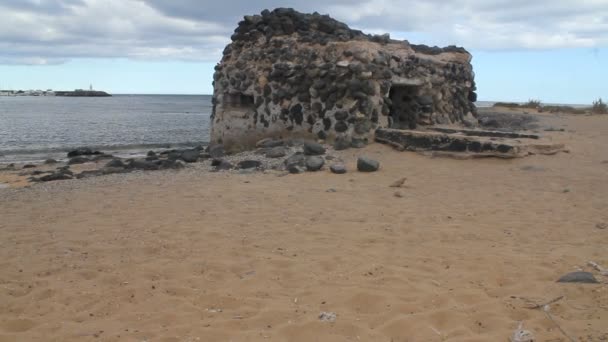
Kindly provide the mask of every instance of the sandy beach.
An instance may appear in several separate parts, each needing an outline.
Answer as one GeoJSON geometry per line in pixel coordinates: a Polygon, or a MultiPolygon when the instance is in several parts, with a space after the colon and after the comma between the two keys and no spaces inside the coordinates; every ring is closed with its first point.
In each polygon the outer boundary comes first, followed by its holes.
{"type": "Polygon", "coordinates": [[[608,116],[576,116],[544,114],[544,118],[563,131],[542,132],[554,141],[564,143],[570,152],[508,160],[494,159],[465,160],[432,158],[378,144],[339,152],[351,171],[345,175],[334,175],[326,171],[287,176],[277,172],[249,174],[199,172],[195,169],[126,174],[40,184],[23,189],[15,178],[11,188],[0,191],[0,341],[503,341],[507,341],[520,321],[540,341],[570,341],[564,332],[577,341],[608,341],[608,279],[586,265],[589,260],[608,268],[608,229],[600,229],[608,220],[608,116]],[[593,272],[601,284],[557,284],[559,276],[580,269],[593,272]],[[381,161],[381,171],[369,174],[355,172],[355,159],[362,154],[381,161]],[[549,313],[528,308],[529,304],[542,304],[560,296],[564,298],[550,305],[549,313]],[[336,313],[335,322],[320,321],[321,312],[336,313]],[[389,186],[402,177],[408,178],[400,189],[389,186]]]}

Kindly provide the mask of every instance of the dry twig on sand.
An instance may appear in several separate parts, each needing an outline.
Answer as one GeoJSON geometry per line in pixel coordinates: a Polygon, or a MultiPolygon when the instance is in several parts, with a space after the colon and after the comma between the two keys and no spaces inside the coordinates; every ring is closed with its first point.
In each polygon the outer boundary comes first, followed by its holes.
{"type": "Polygon", "coordinates": [[[588,265],[598,271],[603,276],[608,276],[608,269],[604,268],[598,264],[592,261],[588,261],[588,265]]]}
{"type": "Polygon", "coordinates": [[[559,296],[547,302],[540,304],[528,303],[527,306],[528,309],[539,309],[543,308],[548,305],[555,303],[564,298],[564,296],[559,296]]]}

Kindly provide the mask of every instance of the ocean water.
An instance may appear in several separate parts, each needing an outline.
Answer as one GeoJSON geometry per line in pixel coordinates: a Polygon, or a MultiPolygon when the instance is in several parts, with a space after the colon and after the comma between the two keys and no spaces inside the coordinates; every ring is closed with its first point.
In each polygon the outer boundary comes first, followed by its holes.
{"type": "Polygon", "coordinates": [[[211,96],[201,95],[116,95],[105,98],[35,97],[0,97],[0,164],[15,162],[38,162],[48,158],[65,159],[67,151],[80,147],[88,147],[121,156],[132,156],[144,154],[151,149],[156,149],[194,146],[207,143],[209,139],[210,116],[212,108],[211,96]]]}

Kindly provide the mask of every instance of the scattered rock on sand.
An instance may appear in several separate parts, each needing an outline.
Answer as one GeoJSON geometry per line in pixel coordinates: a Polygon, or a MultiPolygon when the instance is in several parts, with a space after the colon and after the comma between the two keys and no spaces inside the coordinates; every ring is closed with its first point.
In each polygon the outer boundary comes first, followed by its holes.
{"type": "Polygon", "coordinates": [[[323,158],[318,156],[310,156],[306,158],[306,169],[309,171],[313,172],[318,171],[323,167],[324,163],[325,162],[323,158]]]}
{"type": "Polygon", "coordinates": [[[306,158],[303,154],[298,152],[294,154],[288,158],[284,161],[285,166],[288,172],[295,174],[300,173],[305,171],[305,168],[306,158]]]}
{"type": "Polygon", "coordinates": [[[49,165],[55,164],[59,162],[58,161],[54,159],[50,158],[46,160],[45,160],[44,164],[49,165]]]}
{"type": "Polygon", "coordinates": [[[324,146],[318,143],[314,142],[305,142],[303,148],[305,156],[306,155],[312,156],[316,156],[325,154],[326,150],[324,146]]]}
{"type": "Polygon", "coordinates": [[[334,149],[337,151],[349,149],[351,144],[350,143],[350,142],[345,139],[337,139],[334,144],[334,149]]]}
{"type": "Polygon", "coordinates": [[[122,160],[118,159],[114,159],[112,160],[106,164],[106,167],[117,168],[122,168],[126,167],[126,166],[122,160]]]}
{"type": "Polygon", "coordinates": [[[588,272],[587,272],[578,271],[576,272],[569,273],[559,278],[557,282],[564,283],[578,283],[595,284],[599,282],[597,280],[592,273],[588,272]]]}
{"type": "Polygon", "coordinates": [[[268,150],[265,155],[268,158],[276,159],[277,158],[281,158],[286,156],[286,152],[284,148],[282,147],[275,147],[268,150]]]}
{"type": "Polygon", "coordinates": [[[127,167],[131,169],[142,170],[159,170],[161,166],[157,163],[153,161],[149,161],[142,159],[135,159],[130,161],[127,165],[127,167]]]}
{"type": "Polygon", "coordinates": [[[365,157],[359,157],[357,161],[357,169],[361,172],[374,172],[378,170],[380,165],[378,161],[365,157]]]}
{"type": "Polygon", "coordinates": [[[260,161],[254,160],[242,160],[244,161],[240,161],[237,165],[239,169],[250,169],[257,168],[261,167],[262,163],[260,161]]]}
{"type": "Polygon", "coordinates": [[[347,173],[347,170],[344,164],[334,164],[330,166],[330,171],[335,174],[343,174],[347,173]]]}
{"type": "Polygon", "coordinates": [[[33,164],[27,164],[23,166],[23,169],[27,169],[36,168],[37,166],[33,164]]]}
{"type": "Polygon", "coordinates": [[[224,146],[220,144],[213,144],[215,145],[210,145],[208,148],[208,152],[211,158],[220,158],[224,157],[226,153],[225,152],[224,146]]]}
{"type": "Polygon", "coordinates": [[[48,175],[46,175],[34,180],[45,182],[63,180],[68,180],[73,178],[73,172],[71,171],[66,167],[59,169],[53,173],[48,175]]]}
{"type": "Polygon", "coordinates": [[[598,223],[597,225],[596,223],[596,228],[599,229],[607,229],[608,227],[608,223],[598,223]]]}
{"type": "Polygon", "coordinates": [[[284,144],[286,143],[282,140],[276,140],[272,138],[268,138],[259,141],[256,143],[256,147],[261,148],[272,148],[282,146],[286,145],[284,144]]]}
{"type": "Polygon", "coordinates": [[[73,150],[69,152],[68,151],[67,157],[70,158],[79,156],[83,156],[100,155],[103,153],[99,151],[94,151],[89,148],[78,148],[80,149],[73,150]]]}
{"type": "Polygon", "coordinates": [[[394,182],[389,187],[398,188],[402,187],[405,182],[408,179],[405,177],[402,178],[394,182]]]}
{"type": "Polygon", "coordinates": [[[318,317],[320,321],[327,322],[335,322],[337,318],[337,317],[336,313],[330,312],[321,312],[319,316],[318,317]]]}
{"type": "Polygon", "coordinates": [[[193,149],[191,150],[186,150],[181,153],[180,159],[188,163],[194,163],[198,161],[200,154],[199,150],[193,149]]]}
{"type": "Polygon", "coordinates": [[[78,156],[70,159],[68,162],[69,165],[81,164],[86,163],[91,161],[90,159],[85,157],[79,156],[78,156]]]}
{"type": "Polygon", "coordinates": [[[223,159],[219,158],[216,158],[212,160],[211,165],[211,166],[215,167],[216,172],[217,171],[224,170],[229,170],[235,167],[229,162],[223,159]]]}

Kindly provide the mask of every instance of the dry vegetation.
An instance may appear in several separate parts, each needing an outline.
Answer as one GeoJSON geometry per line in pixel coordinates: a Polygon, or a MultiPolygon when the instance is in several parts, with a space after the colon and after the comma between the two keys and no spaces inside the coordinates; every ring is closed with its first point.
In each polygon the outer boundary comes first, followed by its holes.
{"type": "Polygon", "coordinates": [[[600,98],[592,103],[592,107],[576,108],[571,106],[561,105],[543,105],[541,101],[539,100],[530,99],[527,103],[519,104],[521,103],[499,102],[495,103],[492,107],[498,107],[514,109],[534,109],[540,112],[558,113],[577,114],[608,114],[608,105],[600,98]]]}

